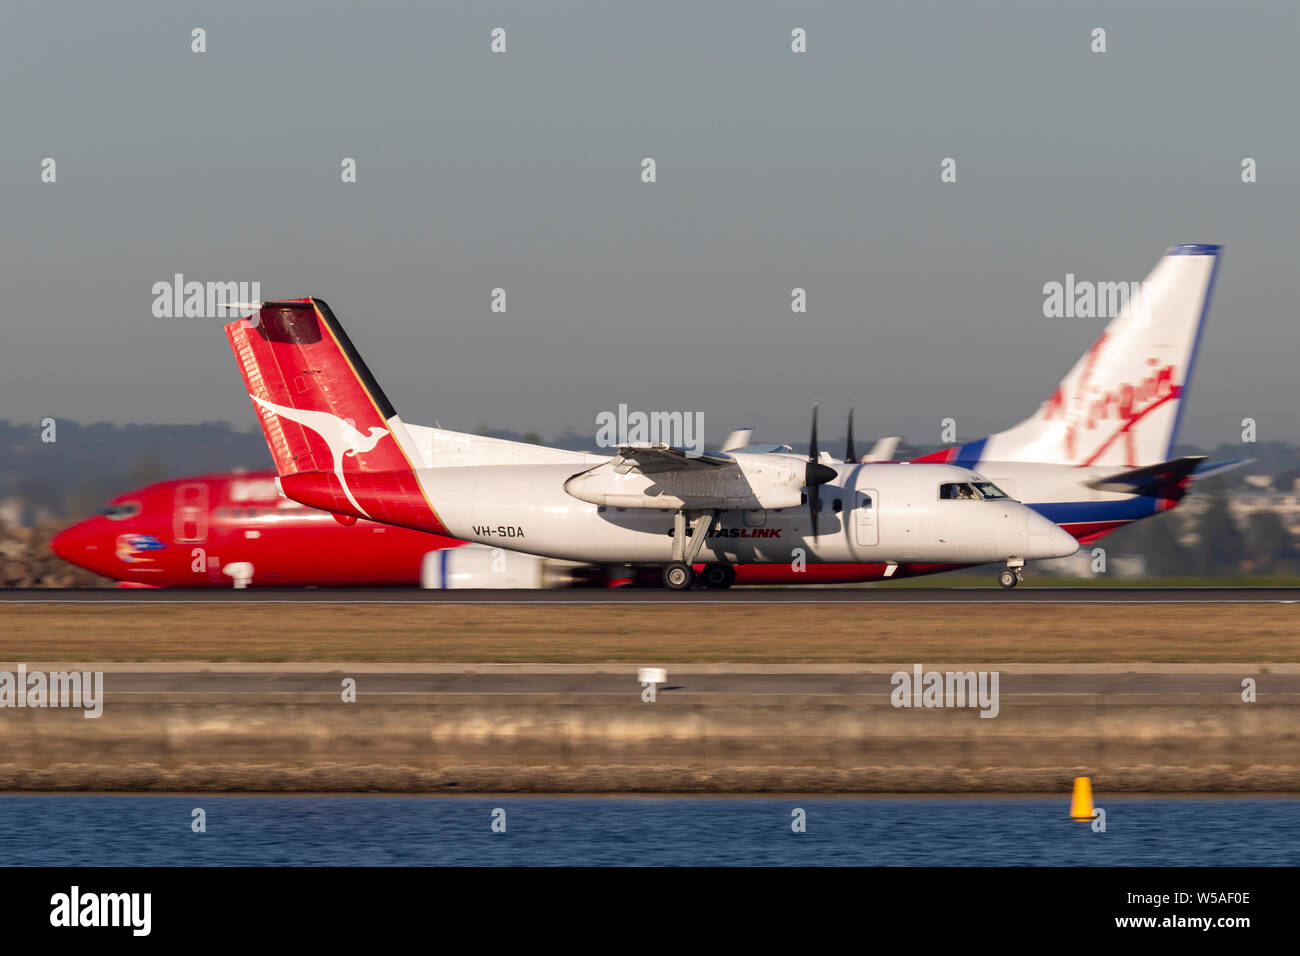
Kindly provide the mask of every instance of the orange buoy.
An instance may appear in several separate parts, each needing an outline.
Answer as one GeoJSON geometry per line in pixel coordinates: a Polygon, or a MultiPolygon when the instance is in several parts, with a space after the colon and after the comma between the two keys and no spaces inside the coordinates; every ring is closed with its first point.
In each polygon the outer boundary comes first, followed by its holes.
{"type": "Polygon", "coordinates": [[[1072,820],[1087,822],[1091,820],[1093,816],[1094,807],[1090,777],[1081,776],[1074,779],[1070,816],[1072,820]]]}

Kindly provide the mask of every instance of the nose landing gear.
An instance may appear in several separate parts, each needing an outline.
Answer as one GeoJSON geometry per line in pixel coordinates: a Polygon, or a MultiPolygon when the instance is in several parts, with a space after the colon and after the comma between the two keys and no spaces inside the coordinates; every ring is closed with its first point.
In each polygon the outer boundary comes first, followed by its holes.
{"type": "Polygon", "coordinates": [[[1008,590],[1013,589],[1023,578],[1024,559],[1012,559],[1007,562],[1007,568],[1001,571],[998,576],[998,582],[1001,588],[1008,590]]]}

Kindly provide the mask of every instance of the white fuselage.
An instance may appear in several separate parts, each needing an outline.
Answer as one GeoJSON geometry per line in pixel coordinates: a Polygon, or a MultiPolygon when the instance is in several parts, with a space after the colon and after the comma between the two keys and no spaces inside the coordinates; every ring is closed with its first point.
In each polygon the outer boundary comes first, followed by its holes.
{"type": "MultiPolygon", "coordinates": [[[[1046,519],[1014,500],[940,500],[939,485],[949,482],[968,482],[978,477],[965,468],[935,464],[842,464],[834,467],[838,478],[820,488],[819,536],[814,538],[807,505],[761,510],[724,510],[696,560],[702,563],[787,563],[800,557],[812,563],[871,562],[983,562],[1064,556],[1078,549],[1074,539],[1046,519]]],[[[674,509],[603,506],[577,499],[563,490],[568,479],[605,458],[577,456],[564,462],[423,468],[417,472],[425,493],[450,535],[466,540],[566,560],[632,563],[665,563],[672,560],[674,509]]]]}
{"type": "Polygon", "coordinates": [[[1151,515],[1172,505],[1151,497],[1093,487],[1088,483],[1116,472],[1115,466],[1072,466],[1067,464],[986,460],[973,466],[976,471],[1014,498],[1065,529],[1077,538],[1090,540],[1131,522],[1151,515]]]}

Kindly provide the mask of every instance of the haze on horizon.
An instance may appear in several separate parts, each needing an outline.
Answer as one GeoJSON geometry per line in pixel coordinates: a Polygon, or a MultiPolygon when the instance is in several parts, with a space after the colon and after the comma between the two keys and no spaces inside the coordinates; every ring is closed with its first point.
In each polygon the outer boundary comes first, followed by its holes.
{"type": "Polygon", "coordinates": [[[607,7],[596,3],[353,4],[229,2],[13,7],[0,40],[3,226],[0,232],[0,419],[168,423],[227,421],[246,431],[256,423],[217,319],[156,319],[150,312],[156,281],[260,281],[264,298],[316,295],[328,301],[405,419],[449,428],[594,433],[597,413],[615,408],[703,411],[707,442],[752,425],[760,441],[806,442],[811,404],[820,400],[823,436],[839,435],[854,404],[860,444],[887,433],[935,445],[943,418],[955,417],[960,438],[980,437],[1031,414],[1106,321],[1043,317],[1045,282],[1142,280],[1169,244],[1206,241],[1227,247],[1179,439],[1208,448],[1239,440],[1243,417],[1257,420],[1259,440],[1300,441],[1295,289],[1300,138],[1295,122],[1297,10],[1287,3],[1114,5],[773,3],[607,7]],[[808,313],[791,314],[791,288],[807,289],[808,313]],[[489,52],[491,28],[507,29],[507,53],[489,52]],[[792,28],[807,30],[808,53],[790,52],[792,28]],[[1107,29],[1107,53],[1090,52],[1092,28],[1107,29]],[[40,182],[42,158],[57,160],[57,183],[40,182]],[[340,182],[343,158],[357,159],[357,183],[340,182]],[[207,53],[190,52],[192,28],[206,29],[207,53]],[[957,182],[939,182],[944,157],[957,160],[957,182]],[[657,183],[641,183],[642,158],[656,159],[657,183]],[[507,312],[489,311],[492,289],[506,289],[507,312]],[[1241,182],[1242,158],[1257,161],[1258,182],[1241,182]]]}

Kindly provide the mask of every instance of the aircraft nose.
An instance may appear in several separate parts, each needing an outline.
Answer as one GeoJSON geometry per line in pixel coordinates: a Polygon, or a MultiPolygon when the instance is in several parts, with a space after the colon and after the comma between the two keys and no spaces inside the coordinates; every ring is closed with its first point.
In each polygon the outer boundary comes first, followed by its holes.
{"type": "Polygon", "coordinates": [[[75,524],[57,533],[50,541],[50,549],[58,557],[64,561],[95,573],[112,577],[112,568],[108,566],[112,557],[111,550],[103,549],[92,520],[75,524]]]}
{"type": "Polygon", "coordinates": [[[1052,557],[1066,557],[1072,555],[1078,551],[1080,547],[1078,540],[1063,528],[1054,525],[1053,531],[1049,538],[1049,545],[1052,549],[1052,557]]]}
{"type": "Polygon", "coordinates": [[[84,539],[84,531],[79,523],[69,527],[56,534],[50,541],[50,548],[57,557],[69,563],[79,564],[78,558],[82,556],[82,543],[84,539]]]}
{"type": "Polygon", "coordinates": [[[1027,523],[1027,558],[1038,559],[1064,557],[1074,554],[1079,548],[1078,541],[1066,531],[1047,518],[1028,508],[1029,513],[1027,523]]]}

